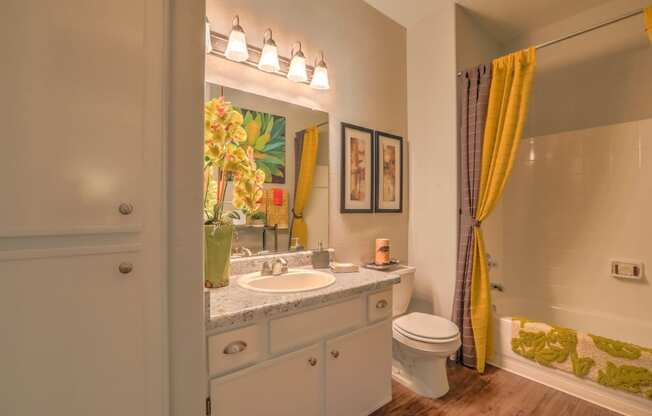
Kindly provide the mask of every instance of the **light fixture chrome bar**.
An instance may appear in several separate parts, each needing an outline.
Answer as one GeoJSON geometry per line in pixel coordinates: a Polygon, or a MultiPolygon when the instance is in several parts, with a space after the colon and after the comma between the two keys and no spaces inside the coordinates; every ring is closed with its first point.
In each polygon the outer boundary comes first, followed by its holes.
{"type": "MultiPolygon", "coordinates": [[[[596,24],[586,28],[563,36],[559,38],[548,41],[534,46],[534,49],[542,49],[562,42],[593,31],[610,25],[627,19],[638,15],[643,14],[643,10],[639,9],[625,14],[621,16],[596,24]]],[[[457,75],[461,76],[463,72],[458,72],[457,75]]]]}
{"type": "MultiPolygon", "coordinates": [[[[215,43],[221,43],[225,45],[228,41],[228,36],[211,30],[211,40],[214,40],[213,47],[209,54],[215,56],[234,62],[228,59],[225,55],[225,48],[220,48],[216,47],[215,43]]],[[[259,70],[258,65],[258,61],[262,53],[262,49],[253,45],[247,44],[247,47],[249,51],[249,57],[246,61],[236,62],[259,70]]],[[[280,55],[278,56],[281,69],[277,72],[266,72],[266,73],[286,78],[291,60],[288,58],[280,55]]],[[[306,64],[306,71],[310,80],[314,72],[314,67],[306,64]]],[[[301,84],[310,85],[309,81],[301,82],[301,84]]]]}

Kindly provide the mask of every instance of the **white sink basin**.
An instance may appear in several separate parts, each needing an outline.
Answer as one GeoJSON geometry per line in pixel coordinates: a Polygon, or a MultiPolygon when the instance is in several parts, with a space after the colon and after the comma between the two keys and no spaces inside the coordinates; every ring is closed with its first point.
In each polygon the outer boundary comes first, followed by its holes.
{"type": "Polygon", "coordinates": [[[287,293],[309,291],[324,288],[334,283],[336,279],[333,275],[315,270],[297,269],[290,269],[287,273],[277,276],[261,276],[259,272],[252,273],[238,277],[238,283],[244,288],[255,291],[273,293],[287,293]]]}

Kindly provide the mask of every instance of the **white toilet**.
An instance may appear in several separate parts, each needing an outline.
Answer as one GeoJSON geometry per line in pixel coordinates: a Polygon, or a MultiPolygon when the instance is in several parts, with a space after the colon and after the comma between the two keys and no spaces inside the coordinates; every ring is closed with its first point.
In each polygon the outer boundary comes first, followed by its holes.
{"type": "Polygon", "coordinates": [[[459,330],[455,324],[447,319],[430,314],[416,312],[405,315],[414,289],[414,268],[406,267],[396,271],[401,277],[401,282],[393,287],[393,377],[399,382],[417,394],[432,398],[437,398],[444,395],[449,391],[449,387],[446,370],[446,360],[460,348],[461,342],[459,330]]]}

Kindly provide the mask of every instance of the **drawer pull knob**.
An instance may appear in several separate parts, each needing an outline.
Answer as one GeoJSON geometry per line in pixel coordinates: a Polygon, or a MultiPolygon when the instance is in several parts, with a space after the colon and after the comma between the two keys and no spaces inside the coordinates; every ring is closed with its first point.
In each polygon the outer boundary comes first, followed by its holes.
{"type": "Polygon", "coordinates": [[[133,264],[128,262],[123,262],[119,264],[118,269],[120,273],[125,274],[129,274],[133,269],[133,264]]]}
{"type": "Polygon", "coordinates": [[[228,355],[240,353],[246,349],[247,345],[244,341],[236,341],[229,344],[224,348],[223,353],[228,355]]]}
{"type": "Polygon", "coordinates": [[[317,363],[317,359],[313,357],[309,358],[308,361],[309,365],[315,367],[317,363]]]}
{"type": "Polygon", "coordinates": [[[130,215],[133,211],[133,205],[129,203],[121,203],[118,208],[120,214],[125,215],[130,215]]]}
{"type": "Polygon", "coordinates": [[[331,356],[336,359],[340,356],[340,354],[338,350],[334,350],[332,351],[331,352],[331,356]]]}
{"type": "Polygon", "coordinates": [[[380,299],[376,304],[376,308],[379,309],[383,309],[387,307],[388,305],[388,301],[384,299],[380,299]]]}

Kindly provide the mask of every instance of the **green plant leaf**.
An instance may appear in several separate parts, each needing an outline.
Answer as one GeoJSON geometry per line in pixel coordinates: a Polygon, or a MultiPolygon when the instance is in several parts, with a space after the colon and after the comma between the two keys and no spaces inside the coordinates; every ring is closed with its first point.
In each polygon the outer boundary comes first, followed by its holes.
{"type": "Polygon", "coordinates": [[[268,142],[270,137],[269,134],[263,134],[257,138],[253,149],[262,151],[264,149],[268,142]]]}
{"type": "Polygon", "coordinates": [[[264,162],[268,164],[271,163],[277,165],[284,165],[285,161],[282,159],[271,154],[267,153],[264,158],[264,162]]]}
{"type": "Polygon", "coordinates": [[[268,142],[264,149],[264,153],[268,153],[273,150],[278,149],[280,148],[283,152],[284,154],[285,150],[285,142],[283,141],[271,141],[269,142],[268,142]]]}

